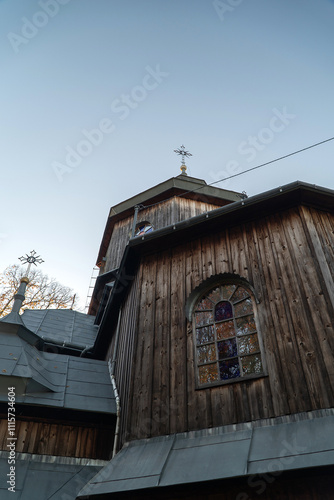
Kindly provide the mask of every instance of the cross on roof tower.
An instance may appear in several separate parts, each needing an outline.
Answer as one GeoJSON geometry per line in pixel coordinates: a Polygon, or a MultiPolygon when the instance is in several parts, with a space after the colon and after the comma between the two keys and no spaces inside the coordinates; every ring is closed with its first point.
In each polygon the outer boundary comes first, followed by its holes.
{"type": "Polygon", "coordinates": [[[186,170],[187,168],[185,164],[185,158],[188,157],[193,156],[192,154],[185,150],[185,146],[183,145],[178,149],[174,150],[175,153],[182,156],[182,158],[181,163],[182,163],[180,168],[183,175],[187,175],[186,170]]]}

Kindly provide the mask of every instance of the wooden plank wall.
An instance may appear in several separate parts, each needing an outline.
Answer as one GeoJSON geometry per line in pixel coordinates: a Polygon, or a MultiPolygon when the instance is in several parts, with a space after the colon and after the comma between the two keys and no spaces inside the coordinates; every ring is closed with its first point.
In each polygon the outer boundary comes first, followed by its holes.
{"type": "MultiPolygon", "coordinates": [[[[115,367],[115,375],[118,393],[119,393],[121,410],[121,429],[124,433],[127,426],[127,421],[129,410],[129,395],[132,377],[135,336],[137,329],[138,310],[140,306],[138,297],[139,293],[140,276],[137,275],[131,284],[128,298],[121,311],[121,316],[119,330],[119,336],[115,367]]],[[[116,331],[115,331],[112,338],[112,342],[106,356],[106,360],[113,360],[115,347],[116,331]]],[[[123,442],[125,438],[124,435],[121,441],[123,442]]]]}
{"type": "MultiPolygon", "coordinates": [[[[16,447],[16,452],[36,454],[83,458],[100,459],[109,460],[111,451],[113,428],[99,425],[68,425],[61,423],[38,421],[30,419],[24,420],[17,418],[15,427],[16,447]]],[[[8,425],[7,417],[0,420],[0,449],[7,451],[8,425]]]]}
{"type": "Polygon", "coordinates": [[[293,209],[214,234],[143,258],[139,274],[139,289],[141,293],[138,321],[132,320],[132,328],[136,328],[136,332],[128,333],[136,338],[128,414],[124,421],[123,436],[127,439],[135,439],[271,417],[334,406],[334,337],[333,333],[334,303],[333,279],[334,275],[334,219],[333,215],[302,207],[293,209]],[[185,302],[192,290],[210,276],[220,273],[235,273],[247,279],[254,288],[259,300],[257,308],[258,326],[263,339],[268,370],[268,377],[207,389],[195,390],[195,380],[192,326],[185,318],[185,302]]]}
{"type": "MultiPolygon", "coordinates": [[[[167,201],[162,202],[149,208],[141,210],[138,215],[138,223],[142,221],[149,221],[155,229],[159,229],[175,223],[214,209],[219,207],[210,203],[178,197],[175,197],[167,201]]],[[[128,242],[131,234],[133,222],[133,216],[119,221],[115,224],[106,256],[106,263],[103,269],[103,272],[118,268],[126,245],[128,242]]]]}

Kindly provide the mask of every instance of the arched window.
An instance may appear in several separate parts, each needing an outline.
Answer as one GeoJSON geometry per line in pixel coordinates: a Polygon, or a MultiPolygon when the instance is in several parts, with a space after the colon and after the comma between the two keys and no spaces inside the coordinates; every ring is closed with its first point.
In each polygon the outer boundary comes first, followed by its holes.
{"type": "Polygon", "coordinates": [[[195,358],[197,367],[198,387],[202,387],[232,382],[242,379],[258,377],[264,374],[259,337],[254,317],[253,302],[250,292],[243,284],[235,283],[229,283],[215,286],[197,301],[193,310],[193,319],[195,338],[195,358]]]}
{"type": "Polygon", "coordinates": [[[144,221],[142,222],[137,224],[135,230],[135,236],[141,236],[153,231],[154,228],[153,227],[148,221],[144,221]]]}

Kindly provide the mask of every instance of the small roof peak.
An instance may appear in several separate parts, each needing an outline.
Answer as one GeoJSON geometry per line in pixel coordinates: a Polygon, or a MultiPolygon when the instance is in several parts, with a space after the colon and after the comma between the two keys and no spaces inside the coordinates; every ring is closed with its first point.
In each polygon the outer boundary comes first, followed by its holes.
{"type": "Polygon", "coordinates": [[[37,253],[33,250],[29,255],[23,256],[18,259],[24,264],[28,263],[27,271],[26,272],[26,276],[22,277],[20,281],[20,285],[18,290],[14,296],[14,301],[11,312],[0,320],[0,321],[10,323],[20,324],[24,324],[21,318],[19,313],[23,303],[25,299],[25,294],[27,286],[30,281],[28,277],[30,269],[32,264],[37,265],[36,262],[40,264],[44,262],[37,253]]]}

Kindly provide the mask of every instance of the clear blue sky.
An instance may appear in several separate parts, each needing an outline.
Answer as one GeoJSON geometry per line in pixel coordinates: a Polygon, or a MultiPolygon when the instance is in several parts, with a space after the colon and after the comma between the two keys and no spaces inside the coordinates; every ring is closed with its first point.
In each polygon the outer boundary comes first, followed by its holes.
{"type": "MultiPolygon", "coordinates": [[[[333,118],[334,114],[334,0],[48,0],[0,0],[1,112],[1,202],[0,243],[1,269],[18,262],[17,257],[34,249],[44,258],[43,271],[76,291],[84,303],[110,206],[180,173],[180,160],[172,151],[183,143],[194,156],[188,160],[188,173],[209,183],[334,136],[333,118]]],[[[296,180],[300,180],[334,189],[334,141],[314,149],[218,185],[252,195],[296,180]]]]}

